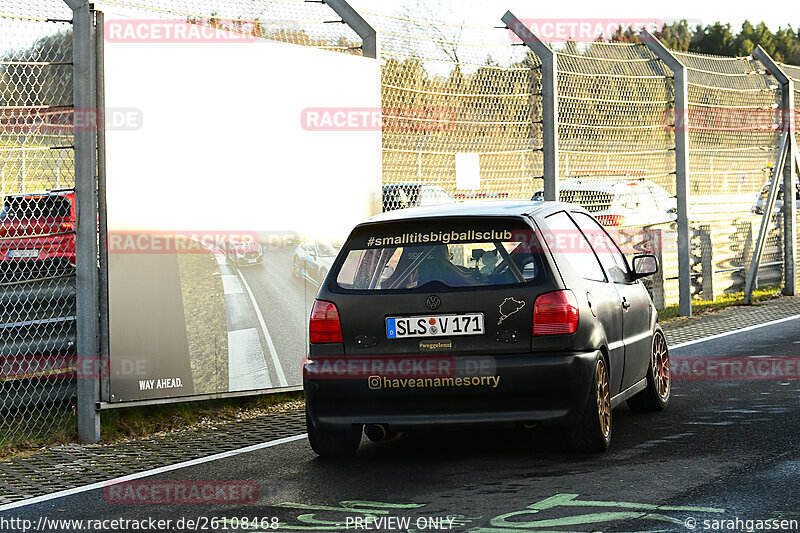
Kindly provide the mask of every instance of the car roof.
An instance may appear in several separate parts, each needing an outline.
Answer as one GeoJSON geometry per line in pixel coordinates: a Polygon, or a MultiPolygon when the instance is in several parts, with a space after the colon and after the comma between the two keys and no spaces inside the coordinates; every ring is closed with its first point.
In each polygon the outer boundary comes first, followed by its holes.
{"type": "Polygon", "coordinates": [[[384,189],[390,188],[413,187],[433,187],[443,189],[441,185],[437,183],[419,182],[397,182],[395,183],[386,183],[382,185],[384,189]]]}
{"type": "Polygon", "coordinates": [[[73,189],[53,189],[47,190],[32,191],[24,193],[14,193],[5,195],[6,198],[22,198],[32,196],[64,196],[75,193],[73,189]]]}
{"type": "Polygon", "coordinates": [[[462,202],[389,211],[372,217],[360,225],[404,220],[449,217],[472,217],[513,216],[536,215],[546,212],[564,209],[582,210],[581,206],[560,202],[531,201],[517,200],[476,200],[474,201],[462,202]]]}
{"type": "Polygon", "coordinates": [[[621,187],[632,186],[649,186],[654,184],[642,180],[622,179],[572,179],[562,181],[559,185],[559,189],[564,190],[590,190],[611,192],[621,187]]]}

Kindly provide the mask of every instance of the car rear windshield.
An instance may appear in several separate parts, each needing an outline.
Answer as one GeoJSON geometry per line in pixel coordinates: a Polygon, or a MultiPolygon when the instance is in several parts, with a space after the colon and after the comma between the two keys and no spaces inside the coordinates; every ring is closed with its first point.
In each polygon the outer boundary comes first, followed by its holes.
{"type": "Polygon", "coordinates": [[[9,197],[5,199],[2,209],[0,209],[0,220],[11,219],[54,218],[63,218],[70,217],[70,200],[64,196],[33,195],[29,196],[9,197]]]}
{"type": "Polygon", "coordinates": [[[438,224],[433,227],[391,225],[387,227],[361,228],[348,242],[336,278],[338,288],[345,290],[370,291],[409,291],[447,288],[513,285],[534,282],[543,277],[538,245],[533,230],[516,220],[516,225],[486,223],[438,224]]]}
{"type": "Polygon", "coordinates": [[[590,212],[596,212],[606,210],[610,208],[613,200],[613,194],[591,190],[579,190],[563,190],[559,192],[559,199],[563,202],[571,203],[579,205],[590,212]]]}

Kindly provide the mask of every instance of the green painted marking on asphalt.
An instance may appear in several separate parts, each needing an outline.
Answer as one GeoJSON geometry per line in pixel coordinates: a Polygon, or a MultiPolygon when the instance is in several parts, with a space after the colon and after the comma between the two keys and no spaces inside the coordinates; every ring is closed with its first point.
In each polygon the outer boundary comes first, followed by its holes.
{"type": "MultiPolygon", "coordinates": [[[[684,525],[684,521],[662,513],[668,512],[723,513],[724,509],[712,507],[655,505],[631,502],[588,500],[578,500],[579,494],[560,493],[531,504],[523,509],[502,514],[491,519],[488,527],[478,527],[470,529],[470,533],[502,533],[529,532],[533,530],[539,533],[570,533],[564,529],[550,529],[626,520],[650,520],[684,525]],[[595,507],[617,509],[603,512],[586,513],[552,518],[531,519],[542,511],[571,507],[595,507]]],[[[325,520],[316,516],[324,512],[347,513],[364,516],[387,515],[393,512],[419,509],[428,505],[419,503],[401,504],[362,500],[345,500],[339,502],[339,506],[310,505],[292,502],[286,502],[275,505],[279,507],[313,512],[300,514],[295,518],[299,524],[279,524],[282,529],[301,530],[334,531],[342,528],[344,524],[339,520],[325,520]]],[[[651,529],[637,533],[661,533],[671,531],[670,529],[651,529]]],[[[461,517],[459,525],[468,525],[473,519],[460,515],[452,515],[461,517]]]]}
{"type": "Polygon", "coordinates": [[[560,506],[608,507],[615,507],[648,510],[674,511],[693,512],[708,512],[721,513],[725,511],[724,509],[708,507],[668,506],[627,502],[605,501],[577,500],[578,494],[566,494],[557,494],[528,506],[528,509],[539,510],[545,510],[560,506]]]}

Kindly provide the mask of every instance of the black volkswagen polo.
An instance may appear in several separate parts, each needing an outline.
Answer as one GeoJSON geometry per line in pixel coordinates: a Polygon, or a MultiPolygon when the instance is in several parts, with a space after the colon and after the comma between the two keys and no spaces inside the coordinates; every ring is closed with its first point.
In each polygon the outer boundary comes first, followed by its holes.
{"type": "Polygon", "coordinates": [[[309,328],[310,352],[303,366],[308,434],[312,448],[320,455],[346,455],[357,451],[363,430],[372,441],[387,439],[412,428],[482,424],[514,424],[529,427],[543,423],[562,425],[574,450],[601,452],[610,445],[613,409],[625,400],[634,411],[663,410],[671,395],[667,345],[650,297],[640,279],[658,271],[654,255],[637,255],[629,262],[603,227],[583,209],[575,205],[550,202],[494,202],[488,201],[402,210],[376,216],[354,228],[319,291],[311,315],[309,328]]]}

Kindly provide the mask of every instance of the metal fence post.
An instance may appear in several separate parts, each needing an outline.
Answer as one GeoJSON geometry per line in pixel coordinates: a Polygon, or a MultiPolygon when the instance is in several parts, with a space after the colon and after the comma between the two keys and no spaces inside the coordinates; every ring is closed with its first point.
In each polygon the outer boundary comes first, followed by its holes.
{"type": "Polygon", "coordinates": [[[788,136],[788,134],[785,130],[781,135],[781,138],[775,164],[770,181],[770,186],[766,201],[763,207],[763,213],[758,237],[756,241],[752,258],[745,283],[744,298],[744,304],[750,304],[752,300],[752,293],[756,284],[759,267],[765,244],[774,207],[777,197],[779,178],[787,161],[787,157],[788,148],[791,144],[791,140],[788,136]]]}
{"type": "Polygon", "coordinates": [[[95,370],[90,377],[86,375],[87,368],[97,369],[98,343],[99,326],[98,321],[98,276],[96,150],[96,131],[84,117],[90,117],[96,110],[95,54],[93,13],[87,0],[65,0],[73,12],[73,103],[76,122],[80,119],[80,127],[74,129],[75,176],[75,192],[77,208],[76,241],[76,296],[78,375],[77,380],[77,416],[79,441],[86,443],[94,443],[99,441],[100,418],[96,406],[99,396],[99,384],[95,370]]]}
{"type": "Polygon", "coordinates": [[[679,298],[679,316],[692,316],[691,273],[691,250],[689,216],[689,137],[688,102],[688,76],[686,66],[680,61],[649,31],[643,30],[639,35],[640,40],[673,72],[674,110],[676,192],[677,200],[677,234],[678,256],[679,298]]]}
{"type": "Polygon", "coordinates": [[[362,56],[377,59],[380,57],[380,48],[378,35],[376,31],[357,11],[352,8],[346,0],[325,0],[325,3],[342,18],[343,22],[350,26],[362,40],[362,56]]]}
{"type": "Polygon", "coordinates": [[[108,269],[106,189],[105,130],[105,97],[104,74],[104,13],[100,11],[95,11],[95,70],[96,92],[95,100],[98,111],[97,118],[97,187],[99,264],[98,281],[99,301],[98,305],[99,315],[99,354],[101,361],[101,368],[109,370],[100,375],[100,401],[109,401],[110,370],[108,316],[108,269]]]}
{"type": "MultiPolygon", "coordinates": [[[[794,191],[794,180],[796,179],[795,166],[792,162],[793,156],[791,148],[796,129],[794,113],[795,106],[793,81],[768,54],[761,46],[757,45],[752,54],[781,85],[781,111],[782,131],[788,133],[788,142],[784,149],[787,151],[783,172],[783,241],[784,263],[784,280],[783,295],[797,295],[797,278],[796,265],[797,261],[796,238],[796,196],[790,191],[794,191]]],[[[765,212],[764,217],[768,218],[772,214],[765,212]]]]}
{"type": "Polygon", "coordinates": [[[557,201],[559,196],[558,186],[559,174],[559,165],[558,106],[557,61],[557,54],[528,29],[526,25],[515,16],[510,10],[501,19],[512,32],[529,48],[539,57],[542,63],[541,77],[542,81],[542,117],[543,139],[543,165],[544,199],[548,201],[557,201]]]}

